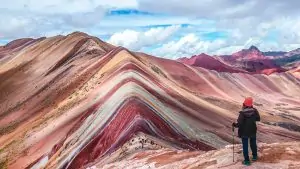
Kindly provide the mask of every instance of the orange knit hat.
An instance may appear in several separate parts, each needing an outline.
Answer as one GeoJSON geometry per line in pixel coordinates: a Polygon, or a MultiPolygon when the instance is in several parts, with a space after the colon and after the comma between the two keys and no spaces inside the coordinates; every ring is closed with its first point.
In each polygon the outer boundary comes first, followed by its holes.
{"type": "Polygon", "coordinates": [[[246,106],[251,107],[253,106],[253,98],[252,97],[248,97],[246,98],[245,99],[243,104],[246,106]]]}

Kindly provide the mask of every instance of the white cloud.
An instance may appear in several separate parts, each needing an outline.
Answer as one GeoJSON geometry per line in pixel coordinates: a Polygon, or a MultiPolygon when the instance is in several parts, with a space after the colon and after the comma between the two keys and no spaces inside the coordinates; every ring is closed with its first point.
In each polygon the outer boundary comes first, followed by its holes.
{"type": "Polygon", "coordinates": [[[123,1],[115,0],[52,0],[48,1],[32,0],[16,0],[12,1],[0,0],[1,7],[0,8],[0,37],[4,39],[12,39],[26,37],[37,37],[51,34],[54,32],[67,32],[80,30],[89,33],[93,27],[99,24],[103,18],[109,7],[110,8],[134,8],[138,5],[136,0],[121,0],[123,1]]]}
{"type": "Polygon", "coordinates": [[[237,18],[242,19],[250,17],[256,17],[262,20],[267,20],[271,18],[275,18],[279,16],[287,16],[291,15],[296,16],[300,13],[299,9],[300,3],[298,0],[291,0],[287,1],[277,0],[221,0],[187,0],[183,1],[175,0],[165,0],[161,1],[155,0],[139,0],[138,5],[140,9],[148,11],[160,12],[178,15],[192,16],[211,19],[230,19],[237,18]]]}
{"type": "Polygon", "coordinates": [[[101,5],[110,7],[125,8],[135,8],[139,5],[138,4],[137,0],[120,0],[122,1],[118,0],[98,0],[98,1],[101,5]]]}
{"type": "Polygon", "coordinates": [[[86,0],[86,3],[79,3],[82,1],[73,1],[65,0],[61,1],[55,0],[42,2],[35,0],[28,1],[22,0],[4,2],[0,2],[2,5],[0,9],[0,36],[4,39],[12,39],[26,37],[36,37],[43,36],[50,33],[48,32],[70,32],[70,30],[75,31],[84,28],[91,27],[99,23],[104,16],[106,9],[101,6],[95,6],[92,4],[100,4],[90,0],[86,0]]]}
{"type": "Polygon", "coordinates": [[[102,6],[97,6],[97,7],[93,9],[93,11],[82,13],[78,13],[70,14],[63,16],[65,23],[68,24],[68,23],[73,26],[78,27],[88,27],[99,23],[104,16],[106,11],[102,6]]]}
{"type": "Polygon", "coordinates": [[[176,32],[180,29],[180,26],[176,25],[167,27],[152,28],[144,32],[141,32],[133,30],[126,30],[122,32],[114,33],[116,34],[112,35],[108,41],[109,42],[115,45],[123,46],[136,51],[140,50],[141,48],[161,43],[167,40],[176,32]]]}
{"type": "Polygon", "coordinates": [[[57,31],[58,32],[62,32],[70,30],[74,31],[86,27],[90,27],[96,24],[95,20],[101,20],[101,12],[97,11],[98,12],[85,13],[70,15],[37,15],[29,13],[30,14],[22,13],[11,13],[7,14],[7,13],[0,12],[0,34],[3,38],[8,39],[12,39],[26,37],[38,37],[43,36],[49,32],[57,31]]]}
{"type": "Polygon", "coordinates": [[[242,45],[240,46],[230,46],[222,48],[219,49],[212,53],[212,54],[217,55],[228,55],[243,49],[246,47],[242,45]]]}
{"type": "Polygon", "coordinates": [[[253,45],[257,46],[261,51],[289,51],[296,48],[300,48],[300,44],[281,44],[275,41],[263,41],[260,37],[249,38],[245,41],[234,41],[230,38],[226,39],[206,40],[201,39],[201,35],[200,37],[192,33],[187,35],[186,35],[176,41],[170,41],[155,49],[150,52],[154,55],[171,59],[177,59],[183,57],[189,57],[193,55],[197,55],[203,53],[214,55],[226,55],[234,53],[243,49],[246,49],[253,45]]]}
{"type": "MultiPolygon", "coordinates": [[[[189,16],[189,18],[205,18],[214,21],[215,25],[211,25],[217,32],[221,31],[228,32],[228,36],[226,42],[226,46],[223,46],[224,49],[212,50],[216,43],[205,42],[206,45],[212,45],[212,47],[204,47],[200,52],[205,52],[218,53],[222,51],[227,53],[240,48],[256,45],[262,50],[286,50],[296,46],[300,47],[300,9],[299,11],[300,1],[296,0],[286,1],[276,0],[272,1],[266,0],[202,0],[204,1],[192,0],[181,1],[175,0],[164,0],[159,3],[155,0],[139,0],[139,8],[148,11],[171,14],[172,15],[189,16]]],[[[187,54],[191,52],[186,52],[187,54]]]]}
{"type": "Polygon", "coordinates": [[[159,56],[173,59],[177,59],[177,58],[189,56],[202,53],[210,53],[217,50],[222,47],[226,46],[225,40],[204,41],[199,38],[199,37],[192,33],[183,37],[177,41],[171,41],[154,50],[153,52],[154,54],[159,56]]]}
{"type": "Polygon", "coordinates": [[[195,0],[188,0],[184,1],[174,0],[165,0],[161,1],[155,0],[55,0],[48,1],[30,0],[22,0],[8,1],[0,0],[0,33],[1,41],[23,37],[32,37],[47,36],[59,34],[65,34],[74,31],[83,31],[95,36],[104,37],[114,44],[123,46],[136,51],[146,50],[153,54],[173,58],[198,54],[204,52],[210,54],[229,54],[250,46],[255,45],[263,51],[274,50],[290,50],[294,48],[300,47],[300,12],[298,9],[300,1],[292,0],[288,2],[279,0],[270,1],[266,0],[205,0],[201,1],[195,0]],[[151,15],[116,15],[104,16],[108,9],[133,8],[138,10],[159,12],[159,14],[151,15]],[[180,25],[182,24],[188,24],[189,26],[182,27],[176,26],[149,28],[156,25],[180,25]],[[225,34],[225,37],[214,37],[214,32],[221,32],[225,34]],[[152,49],[160,45],[161,47],[152,50],[152,49]],[[212,36],[207,34],[212,33],[212,36]]]}
{"type": "Polygon", "coordinates": [[[28,17],[25,15],[17,15],[4,13],[0,11],[0,36],[2,36],[2,38],[11,38],[18,37],[23,35],[27,35],[35,25],[31,25],[36,19],[37,18],[28,17]]]}
{"type": "Polygon", "coordinates": [[[52,14],[71,13],[80,13],[89,12],[93,11],[96,7],[101,6],[105,7],[106,8],[134,8],[138,5],[136,0],[121,0],[123,1],[117,0],[52,0],[48,1],[32,0],[16,0],[10,1],[4,0],[0,0],[1,8],[6,9],[15,10],[13,11],[27,10],[32,12],[36,12],[52,14]]]}

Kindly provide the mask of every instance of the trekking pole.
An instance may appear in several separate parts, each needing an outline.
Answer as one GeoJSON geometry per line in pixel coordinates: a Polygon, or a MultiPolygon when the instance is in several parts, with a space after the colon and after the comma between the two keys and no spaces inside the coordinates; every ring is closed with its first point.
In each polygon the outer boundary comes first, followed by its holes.
{"type": "Polygon", "coordinates": [[[232,126],[232,134],[233,138],[232,136],[233,146],[233,163],[234,161],[234,126],[232,126]]]}

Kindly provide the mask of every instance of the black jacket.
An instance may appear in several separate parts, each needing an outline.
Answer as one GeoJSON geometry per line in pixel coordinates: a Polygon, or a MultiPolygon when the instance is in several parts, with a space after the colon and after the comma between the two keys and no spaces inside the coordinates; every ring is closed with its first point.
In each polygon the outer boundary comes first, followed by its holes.
{"type": "Polygon", "coordinates": [[[239,116],[237,121],[238,122],[234,124],[234,127],[238,127],[238,136],[241,137],[251,137],[256,136],[257,129],[256,125],[256,121],[260,121],[260,117],[259,113],[256,108],[250,107],[246,107],[241,111],[239,112],[239,116]]]}

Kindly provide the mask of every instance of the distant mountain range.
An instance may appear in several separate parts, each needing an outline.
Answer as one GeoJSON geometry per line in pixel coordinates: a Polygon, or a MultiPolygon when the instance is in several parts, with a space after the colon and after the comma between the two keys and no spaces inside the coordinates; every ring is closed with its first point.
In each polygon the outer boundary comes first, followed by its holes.
{"type": "Polygon", "coordinates": [[[203,53],[199,55],[195,55],[189,58],[184,57],[177,60],[179,61],[192,66],[201,67],[212,70],[215,70],[221,72],[229,72],[233,73],[240,72],[257,73],[270,74],[276,72],[294,71],[299,67],[300,63],[300,48],[288,52],[278,51],[273,51],[263,52],[259,50],[256,46],[252,46],[248,49],[244,49],[230,55],[211,56],[203,53]]]}

